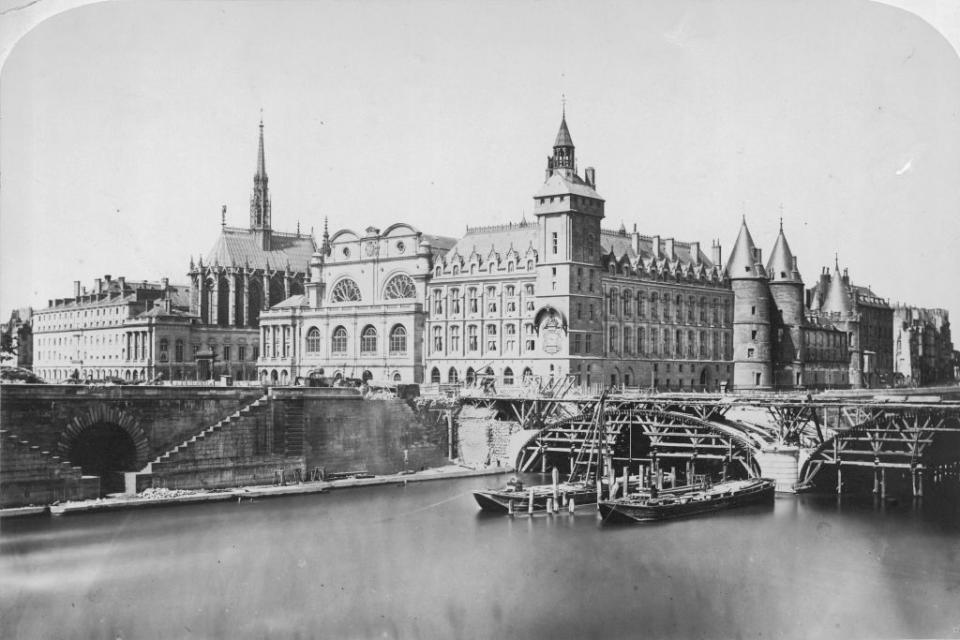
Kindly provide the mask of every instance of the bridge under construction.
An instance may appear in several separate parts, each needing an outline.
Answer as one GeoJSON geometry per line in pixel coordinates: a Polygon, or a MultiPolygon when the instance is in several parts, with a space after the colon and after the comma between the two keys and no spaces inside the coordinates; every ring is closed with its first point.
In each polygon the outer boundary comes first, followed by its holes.
{"type": "Polygon", "coordinates": [[[919,392],[860,393],[840,392],[815,394],[789,393],[714,394],[704,393],[644,393],[574,394],[559,384],[555,389],[529,389],[519,393],[497,393],[492,390],[461,390],[457,404],[482,407],[501,420],[517,423],[530,437],[520,446],[514,463],[519,471],[567,470],[579,455],[602,456],[618,470],[661,472],[679,482],[701,473],[738,477],[770,476],[776,480],[778,491],[791,492],[808,489],[845,491],[866,489],[885,496],[889,482],[908,480],[913,497],[923,496],[925,484],[960,479],[960,388],[919,392]],[[602,415],[602,436],[598,438],[592,424],[602,415]]]}

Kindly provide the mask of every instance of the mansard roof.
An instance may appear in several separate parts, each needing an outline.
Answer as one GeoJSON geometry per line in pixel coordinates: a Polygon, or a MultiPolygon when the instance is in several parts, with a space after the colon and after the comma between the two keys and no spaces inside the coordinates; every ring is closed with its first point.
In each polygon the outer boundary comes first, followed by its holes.
{"type": "Polygon", "coordinates": [[[475,253],[487,260],[492,251],[504,261],[512,248],[519,256],[524,256],[529,246],[536,247],[539,225],[535,223],[525,223],[468,228],[464,236],[458,240],[448,254],[450,256],[461,255],[468,264],[471,253],[475,253]]]}
{"type": "Polygon", "coordinates": [[[781,226],[779,234],[772,252],[766,267],[767,273],[771,281],[776,282],[802,282],[799,272],[794,270],[794,263],[795,259],[791,251],[781,226]]]}
{"type": "MultiPolygon", "coordinates": [[[[613,254],[618,260],[625,254],[633,264],[638,257],[646,262],[652,259],[669,259],[666,250],[666,239],[661,238],[659,250],[655,256],[653,237],[641,235],[638,236],[639,253],[635,249],[632,235],[608,230],[601,230],[601,254],[613,254]]],[[[674,241],[673,248],[673,259],[681,263],[692,265],[696,264],[691,243],[674,241]]],[[[709,269],[715,266],[701,249],[698,254],[700,264],[709,269]]]]}
{"type": "Polygon", "coordinates": [[[289,265],[293,272],[307,272],[310,259],[317,248],[312,236],[277,232],[273,231],[271,235],[270,250],[263,250],[258,232],[243,228],[224,227],[220,235],[204,261],[208,265],[247,267],[257,269],[284,269],[289,265]]]}

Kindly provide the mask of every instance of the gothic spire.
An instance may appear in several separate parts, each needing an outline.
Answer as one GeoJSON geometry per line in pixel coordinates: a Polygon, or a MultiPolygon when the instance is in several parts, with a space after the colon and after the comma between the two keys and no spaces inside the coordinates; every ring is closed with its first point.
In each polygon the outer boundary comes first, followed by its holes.
{"type": "Polygon", "coordinates": [[[259,135],[258,156],[256,178],[266,179],[264,146],[264,137],[263,132],[264,126],[262,116],[262,110],[259,126],[259,135]]]}
{"type": "Polygon", "coordinates": [[[265,168],[264,139],[262,113],[259,125],[259,132],[257,170],[253,180],[253,189],[250,201],[250,230],[258,230],[266,232],[262,236],[264,250],[269,249],[270,244],[271,214],[271,205],[268,187],[268,179],[265,168]]]}

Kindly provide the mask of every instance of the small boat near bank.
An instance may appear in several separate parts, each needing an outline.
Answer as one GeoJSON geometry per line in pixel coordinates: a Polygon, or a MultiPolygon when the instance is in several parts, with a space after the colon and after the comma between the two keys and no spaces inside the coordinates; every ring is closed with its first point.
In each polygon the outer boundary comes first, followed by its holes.
{"type": "Polygon", "coordinates": [[[542,512],[547,511],[549,504],[553,504],[555,508],[568,505],[571,500],[577,505],[596,503],[597,499],[596,483],[584,481],[574,481],[551,484],[532,485],[525,487],[522,481],[514,478],[504,488],[473,491],[475,500],[483,511],[505,514],[517,513],[525,511],[542,512]]]}
{"type": "Polygon", "coordinates": [[[705,480],[686,491],[661,494],[653,490],[631,494],[621,498],[597,502],[603,523],[645,522],[693,516],[731,508],[773,501],[775,493],[775,480],[765,478],[742,479],[713,484],[705,480]]]}

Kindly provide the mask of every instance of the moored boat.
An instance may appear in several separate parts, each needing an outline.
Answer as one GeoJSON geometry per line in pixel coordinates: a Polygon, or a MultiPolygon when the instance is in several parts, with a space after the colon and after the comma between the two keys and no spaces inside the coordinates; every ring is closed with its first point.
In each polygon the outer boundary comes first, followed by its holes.
{"type": "Polygon", "coordinates": [[[556,492],[553,484],[545,484],[525,486],[520,480],[512,479],[506,486],[498,489],[478,490],[473,492],[475,500],[484,511],[500,513],[504,514],[526,512],[530,509],[531,499],[534,513],[546,511],[549,500],[557,499],[556,507],[566,506],[572,499],[576,505],[597,503],[596,482],[580,481],[563,482],[556,485],[556,492]]]}
{"type": "Polygon", "coordinates": [[[716,484],[702,484],[687,491],[662,494],[654,491],[630,494],[622,498],[600,501],[598,505],[603,523],[654,521],[698,515],[730,508],[772,501],[775,493],[775,480],[762,478],[729,481],[716,484]]]}

